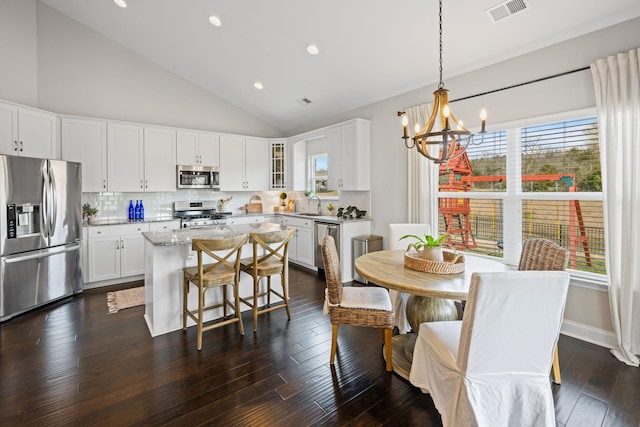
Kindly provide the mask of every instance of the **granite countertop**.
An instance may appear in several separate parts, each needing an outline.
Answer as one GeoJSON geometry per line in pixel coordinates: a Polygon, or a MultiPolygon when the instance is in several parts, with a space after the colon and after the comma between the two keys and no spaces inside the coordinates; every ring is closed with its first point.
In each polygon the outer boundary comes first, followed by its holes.
{"type": "Polygon", "coordinates": [[[160,231],[142,232],[143,236],[154,246],[169,246],[191,244],[192,239],[220,239],[232,237],[240,234],[254,232],[265,233],[282,231],[289,227],[283,225],[263,222],[262,223],[223,225],[218,225],[203,227],[195,227],[170,231],[160,231]]]}

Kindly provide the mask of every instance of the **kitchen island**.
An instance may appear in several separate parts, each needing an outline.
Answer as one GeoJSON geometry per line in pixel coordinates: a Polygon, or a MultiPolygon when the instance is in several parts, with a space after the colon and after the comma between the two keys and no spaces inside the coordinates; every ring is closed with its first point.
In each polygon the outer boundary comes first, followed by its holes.
{"type": "MultiPolygon", "coordinates": [[[[183,268],[197,265],[197,257],[191,246],[193,239],[222,239],[245,233],[257,232],[261,233],[276,232],[289,228],[282,225],[263,222],[250,224],[220,225],[208,227],[183,229],[168,231],[156,231],[144,232],[145,242],[145,320],[152,336],[157,336],[182,329],[182,298],[183,268]]],[[[253,281],[249,275],[241,273],[239,291],[241,296],[253,295],[253,281]]],[[[222,308],[205,312],[205,322],[222,317],[222,308]]],[[[241,256],[244,258],[252,256],[252,245],[247,244],[243,247],[241,256]]],[[[197,292],[189,292],[189,307],[197,306],[197,292]]],[[[219,292],[207,293],[207,298],[222,300],[219,292]]],[[[196,324],[188,318],[188,326],[196,324]]]]}

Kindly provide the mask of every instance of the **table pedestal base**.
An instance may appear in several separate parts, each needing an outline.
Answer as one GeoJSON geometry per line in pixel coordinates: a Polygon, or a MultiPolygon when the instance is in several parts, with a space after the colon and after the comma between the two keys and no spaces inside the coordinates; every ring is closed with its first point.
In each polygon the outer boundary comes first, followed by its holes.
{"type": "Polygon", "coordinates": [[[408,300],[406,309],[407,319],[412,329],[412,333],[401,335],[397,335],[392,338],[392,370],[402,377],[408,380],[410,372],[414,349],[420,324],[425,322],[458,320],[458,310],[453,300],[444,299],[411,295],[408,300]]]}

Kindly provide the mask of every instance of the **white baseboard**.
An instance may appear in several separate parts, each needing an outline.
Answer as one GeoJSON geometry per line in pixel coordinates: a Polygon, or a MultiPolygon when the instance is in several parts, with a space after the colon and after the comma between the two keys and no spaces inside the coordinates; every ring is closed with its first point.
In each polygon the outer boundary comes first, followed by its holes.
{"type": "Polygon", "coordinates": [[[617,339],[614,332],[604,330],[564,319],[561,329],[561,334],[565,335],[591,343],[600,346],[610,349],[613,348],[617,348],[617,339]]]}
{"type": "Polygon", "coordinates": [[[84,283],[83,289],[85,290],[98,288],[125,283],[137,281],[144,280],[144,275],[138,275],[136,276],[131,276],[127,277],[95,282],[88,283],[84,283]]]}

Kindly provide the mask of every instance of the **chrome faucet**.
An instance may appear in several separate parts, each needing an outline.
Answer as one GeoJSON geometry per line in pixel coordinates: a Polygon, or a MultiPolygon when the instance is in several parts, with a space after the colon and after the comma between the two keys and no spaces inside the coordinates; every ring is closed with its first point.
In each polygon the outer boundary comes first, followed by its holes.
{"type": "Polygon", "coordinates": [[[309,203],[307,204],[310,204],[312,199],[315,198],[318,200],[317,211],[317,212],[320,216],[322,214],[321,199],[316,195],[314,195],[309,198],[309,203]]]}

